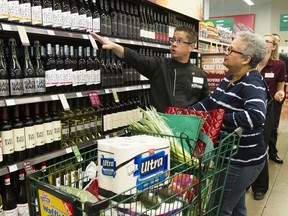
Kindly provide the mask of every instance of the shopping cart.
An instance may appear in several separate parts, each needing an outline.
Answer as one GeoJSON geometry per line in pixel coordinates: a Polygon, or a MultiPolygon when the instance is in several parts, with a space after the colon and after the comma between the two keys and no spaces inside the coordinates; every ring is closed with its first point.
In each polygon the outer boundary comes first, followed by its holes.
{"type": "MultiPolygon", "coordinates": [[[[159,215],[184,215],[195,216],[210,215],[210,213],[217,215],[220,207],[225,182],[219,182],[219,174],[226,175],[229,168],[231,156],[237,152],[239,141],[239,134],[241,130],[237,129],[231,133],[220,133],[217,145],[214,150],[203,154],[196,154],[197,157],[180,164],[174,158],[170,168],[162,173],[156,175],[144,182],[123,192],[97,202],[81,202],[79,198],[64,191],[52,185],[53,179],[62,175],[69,170],[73,170],[85,167],[92,161],[97,162],[97,148],[92,149],[77,156],[70,157],[60,162],[51,165],[46,168],[46,175],[41,171],[37,171],[27,176],[27,180],[30,186],[29,193],[29,208],[31,216],[42,215],[40,216],[57,215],[73,215],[77,216],[86,215],[90,216],[123,215],[142,215],[146,216],[159,215]],[[155,184],[149,188],[144,186],[150,184],[152,180],[155,184]],[[49,207],[45,207],[45,203],[49,202],[49,207]],[[60,205],[64,207],[61,210],[60,205]]],[[[181,141],[182,145],[190,145],[196,141],[191,140],[184,134],[179,137],[157,134],[149,134],[152,136],[158,136],[166,138],[173,142],[175,138],[181,141]]],[[[79,181],[84,181],[79,176],[74,182],[70,180],[69,185],[74,186],[79,184],[79,181]]],[[[137,131],[129,131],[130,134],[134,135],[138,133],[137,131]]]]}

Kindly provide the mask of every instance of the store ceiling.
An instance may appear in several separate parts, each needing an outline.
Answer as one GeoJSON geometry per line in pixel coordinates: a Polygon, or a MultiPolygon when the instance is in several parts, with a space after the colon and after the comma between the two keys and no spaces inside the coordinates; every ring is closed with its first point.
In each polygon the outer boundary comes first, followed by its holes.
{"type": "MultiPolygon", "coordinates": [[[[235,8],[247,8],[247,10],[249,10],[249,5],[248,5],[242,0],[210,0],[209,3],[209,12],[211,16],[221,16],[222,13],[223,15],[223,11],[226,11],[235,10],[235,8]]],[[[266,4],[272,4],[276,2],[277,1],[284,1],[282,0],[251,0],[254,2],[254,6],[250,6],[251,7],[260,7],[266,4]]]]}

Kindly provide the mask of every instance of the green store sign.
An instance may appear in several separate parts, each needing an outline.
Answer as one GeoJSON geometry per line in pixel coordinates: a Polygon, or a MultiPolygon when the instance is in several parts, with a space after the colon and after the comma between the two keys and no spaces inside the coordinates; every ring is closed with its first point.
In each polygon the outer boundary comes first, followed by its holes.
{"type": "Polygon", "coordinates": [[[288,14],[280,14],[280,31],[288,31],[288,14]]]}

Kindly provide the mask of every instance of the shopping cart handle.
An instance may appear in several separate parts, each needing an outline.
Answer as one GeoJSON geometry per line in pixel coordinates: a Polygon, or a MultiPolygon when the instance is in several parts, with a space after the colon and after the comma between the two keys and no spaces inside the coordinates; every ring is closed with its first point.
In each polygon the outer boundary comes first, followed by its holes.
{"type": "Polygon", "coordinates": [[[235,131],[239,137],[241,137],[244,130],[242,127],[239,127],[235,129],[235,131]]]}

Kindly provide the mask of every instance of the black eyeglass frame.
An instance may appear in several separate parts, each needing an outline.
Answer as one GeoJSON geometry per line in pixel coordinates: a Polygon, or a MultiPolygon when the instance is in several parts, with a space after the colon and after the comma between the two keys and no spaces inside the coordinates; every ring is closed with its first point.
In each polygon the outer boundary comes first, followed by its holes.
{"type": "Polygon", "coordinates": [[[181,44],[179,45],[184,44],[189,44],[187,45],[193,44],[193,43],[178,39],[177,40],[173,38],[170,38],[169,42],[171,43],[169,44],[172,44],[176,42],[178,45],[181,44]]]}
{"type": "Polygon", "coordinates": [[[239,51],[237,51],[233,49],[232,49],[231,45],[230,47],[228,47],[226,51],[227,53],[227,55],[229,55],[233,52],[238,54],[243,55],[243,53],[239,51]]]}

